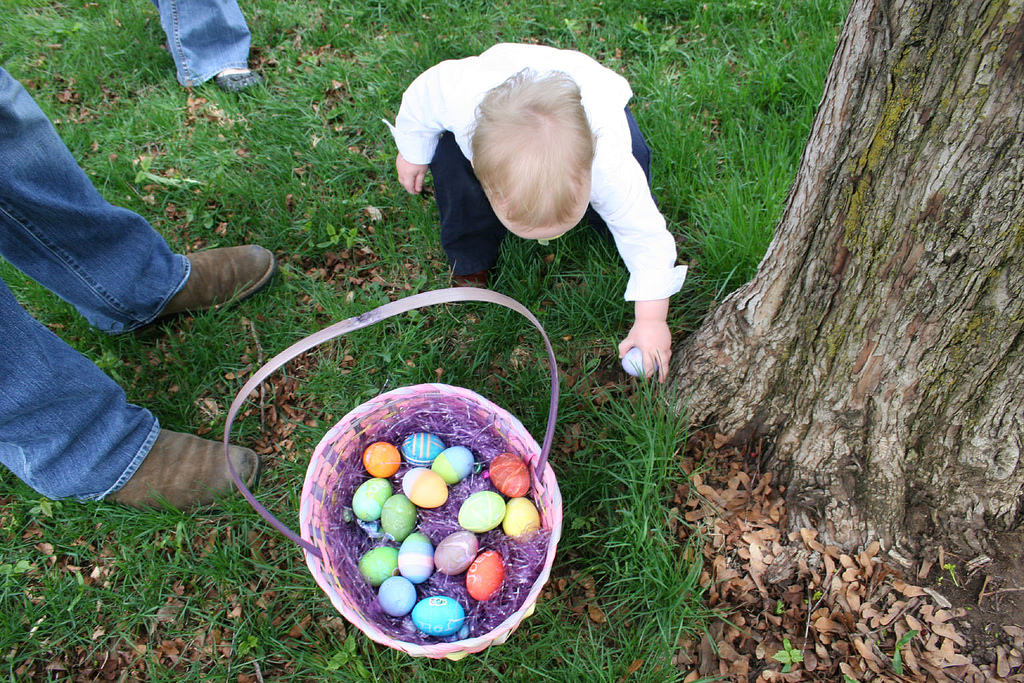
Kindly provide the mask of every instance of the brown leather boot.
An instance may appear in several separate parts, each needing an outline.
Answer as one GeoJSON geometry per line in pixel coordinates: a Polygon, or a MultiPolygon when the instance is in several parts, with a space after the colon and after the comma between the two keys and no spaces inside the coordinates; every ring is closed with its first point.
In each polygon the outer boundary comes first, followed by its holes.
{"type": "MultiPolygon", "coordinates": [[[[224,455],[223,442],[204,439],[193,435],[162,429],[150,452],[127,483],[120,489],[108,495],[105,499],[135,507],[157,506],[164,501],[179,510],[212,503],[218,495],[232,491],[235,487],[224,455]]],[[[247,487],[254,490],[260,473],[260,457],[248,448],[230,446],[229,453],[236,470],[247,487]]]]}
{"type": "Polygon", "coordinates": [[[227,304],[234,304],[251,296],[268,285],[276,270],[276,260],[272,252],[258,245],[246,245],[234,247],[216,248],[187,255],[191,265],[190,275],[183,288],[168,303],[158,316],[156,320],[187,311],[196,311],[219,308],[227,304]]]}
{"type": "Polygon", "coordinates": [[[462,275],[452,274],[452,284],[457,287],[470,287],[487,288],[489,279],[489,270],[486,269],[475,273],[462,275]]]}

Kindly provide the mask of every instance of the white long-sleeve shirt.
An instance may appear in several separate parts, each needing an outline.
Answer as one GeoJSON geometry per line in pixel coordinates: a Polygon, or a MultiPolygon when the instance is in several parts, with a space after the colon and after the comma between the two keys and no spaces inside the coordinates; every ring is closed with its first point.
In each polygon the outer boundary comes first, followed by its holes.
{"type": "Polygon", "coordinates": [[[394,127],[389,124],[400,154],[411,164],[430,164],[441,134],[450,130],[466,159],[472,160],[471,142],[479,103],[489,91],[523,69],[530,69],[540,76],[553,72],[567,73],[580,88],[582,104],[597,142],[592,169],[590,204],[606,222],[630,274],[624,297],[628,301],[662,300],[681,290],[687,266],[677,266],[675,241],[653,199],[643,170],[632,154],[631,137],[624,110],[633,93],[625,78],[582,53],[543,46],[508,43],[495,45],[478,56],[441,62],[418,76],[404,93],[394,127]]]}

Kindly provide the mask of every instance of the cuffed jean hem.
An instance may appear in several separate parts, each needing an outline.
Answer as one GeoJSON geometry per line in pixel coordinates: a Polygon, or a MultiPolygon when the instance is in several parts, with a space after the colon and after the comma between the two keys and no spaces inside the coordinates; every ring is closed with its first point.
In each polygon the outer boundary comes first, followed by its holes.
{"type": "Polygon", "coordinates": [[[231,62],[220,66],[206,73],[190,78],[178,71],[176,73],[176,77],[180,85],[184,87],[197,87],[210,80],[226,69],[249,69],[247,62],[231,62]]]}
{"type": "Polygon", "coordinates": [[[180,280],[177,284],[161,301],[153,314],[147,318],[140,322],[115,328],[96,328],[109,335],[113,336],[130,333],[138,330],[143,329],[158,320],[162,312],[170,301],[185,287],[190,276],[191,268],[191,263],[185,255],[179,255],[183,263],[183,274],[180,280]]]}
{"type": "Polygon", "coordinates": [[[138,469],[148,455],[159,436],[161,429],[158,420],[154,417],[153,425],[142,445],[133,457],[125,470],[112,486],[102,493],[74,496],[75,500],[100,500],[124,487],[138,469]]]}

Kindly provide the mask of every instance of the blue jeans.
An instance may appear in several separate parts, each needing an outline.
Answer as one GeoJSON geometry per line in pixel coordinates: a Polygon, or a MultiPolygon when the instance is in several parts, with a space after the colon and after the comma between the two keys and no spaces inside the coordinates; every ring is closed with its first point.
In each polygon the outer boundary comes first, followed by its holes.
{"type": "Polygon", "coordinates": [[[151,0],[158,9],[162,26],[167,38],[167,46],[175,62],[178,81],[185,86],[196,86],[208,80],[227,68],[247,68],[250,45],[250,32],[236,0],[151,0]]]}
{"type": "MultiPolygon", "coordinates": [[[[140,215],[108,204],[98,193],[29,93],[0,67],[0,256],[74,307],[95,327],[114,334],[142,327],[152,321],[189,277],[189,262],[184,256],[173,253],[163,238],[140,215]]],[[[124,485],[150,450],[159,432],[158,420],[148,411],[127,402],[124,391],[95,365],[30,316],[0,280],[0,462],[36,491],[51,498],[99,499],[124,485]]]]}

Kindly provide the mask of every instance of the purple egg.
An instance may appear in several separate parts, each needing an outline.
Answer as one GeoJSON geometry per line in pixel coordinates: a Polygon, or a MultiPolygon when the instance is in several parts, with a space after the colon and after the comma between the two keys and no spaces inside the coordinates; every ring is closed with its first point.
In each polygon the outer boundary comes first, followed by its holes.
{"type": "Polygon", "coordinates": [[[470,565],[476,557],[478,548],[478,541],[475,533],[463,530],[452,533],[443,539],[434,550],[434,564],[438,571],[447,575],[454,575],[464,572],[470,565]]]}

